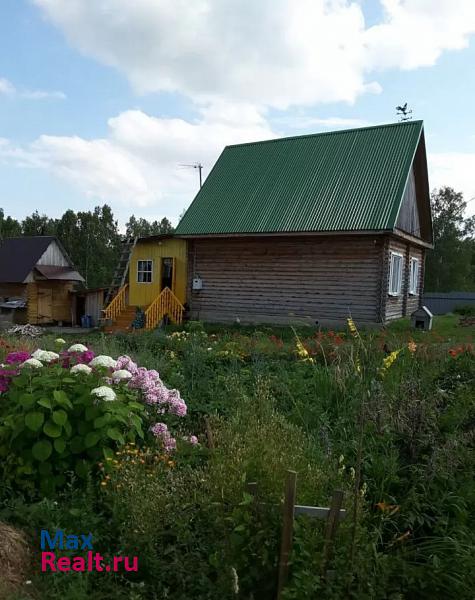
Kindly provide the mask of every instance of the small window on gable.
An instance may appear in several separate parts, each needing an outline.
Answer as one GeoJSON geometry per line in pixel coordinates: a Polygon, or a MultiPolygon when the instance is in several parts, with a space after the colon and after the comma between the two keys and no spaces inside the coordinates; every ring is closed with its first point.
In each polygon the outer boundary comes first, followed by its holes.
{"type": "Polygon", "coordinates": [[[153,264],[153,260],[138,260],[137,263],[137,283],[152,283],[153,264]]]}
{"type": "Polygon", "coordinates": [[[391,252],[390,255],[389,283],[389,289],[388,293],[392,296],[396,296],[400,295],[402,287],[403,258],[403,255],[395,252],[391,252]]]}
{"type": "Polygon", "coordinates": [[[419,271],[419,259],[415,258],[416,257],[411,257],[410,262],[410,271],[409,290],[409,294],[413,295],[417,295],[418,291],[419,271]]]}

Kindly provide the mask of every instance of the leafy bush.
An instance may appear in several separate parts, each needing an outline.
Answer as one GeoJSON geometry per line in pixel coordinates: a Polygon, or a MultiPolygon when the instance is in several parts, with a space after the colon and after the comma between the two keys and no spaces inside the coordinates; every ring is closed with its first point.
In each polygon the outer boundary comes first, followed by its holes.
{"type": "Polygon", "coordinates": [[[114,450],[127,442],[144,439],[149,423],[151,432],[166,451],[172,451],[177,443],[164,422],[152,424],[167,411],[173,420],[186,414],[186,406],[177,391],[166,388],[155,372],[140,368],[128,357],[121,357],[116,361],[107,356],[96,356],[84,347],[71,347],[71,352],[61,355],[39,349],[29,358],[27,353],[14,353],[6,358],[11,367],[3,372],[4,383],[9,389],[3,397],[0,407],[0,453],[3,477],[18,487],[33,492],[38,489],[44,494],[51,494],[66,484],[66,474],[73,472],[82,479],[100,462],[112,460],[114,450]],[[84,354],[90,360],[89,365],[83,364],[84,354]]]}

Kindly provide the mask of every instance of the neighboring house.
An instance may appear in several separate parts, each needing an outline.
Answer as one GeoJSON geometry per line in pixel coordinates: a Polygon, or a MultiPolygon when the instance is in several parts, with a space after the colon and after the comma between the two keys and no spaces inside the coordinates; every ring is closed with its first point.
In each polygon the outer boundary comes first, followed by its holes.
{"type": "Polygon", "coordinates": [[[329,324],[342,321],[350,315],[361,323],[381,324],[409,314],[420,305],[423,288],[425,252],[432,247],[432,227],[423,122],[413,121],[401,123],[229,146],[223,152],[172,236],[157,236],[139,240],[125,264],[130,267],[130,289],[123,287],[106,312],[110,319],[130,325],[136,305],[146,309],[147,328],[154,328],[166,314],[180,323],[186,302],[191,318],[219,322],[249,322],[329,324]]]}
{"type": "Polygon", "coordinates": [[[26,302],[26,314],[19,316],[13,320],[26,321],[32,324],[43,324],[59,322],[72,323],[75,319],[75,311],[72,293],[76,284],[84,282],[83,278],[76,270],[59,240],[51,236],[36,236],[5,239],[0,245],[0,297],[3,302],[22,299],[26,302]]]}
{"type": "Polygon", "coordinates": [[[230,146],[223,152],[191,205],[177,227],[176,235],[188,239],[189,273],[188,300],[192,317],[210,321],[227,321],[284,323],[297,321],[313,323],[340,321],[351,315],[360,322],[383,323],[409,314],[419,305],[423,288],[425,251],[432,246],[432,229],[425,145],[422,120],[230,146]]]}

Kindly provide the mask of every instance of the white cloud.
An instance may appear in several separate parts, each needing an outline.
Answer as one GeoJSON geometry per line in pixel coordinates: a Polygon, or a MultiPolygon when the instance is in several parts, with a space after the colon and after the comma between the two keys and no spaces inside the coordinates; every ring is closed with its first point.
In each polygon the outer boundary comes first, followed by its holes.
{"type": "Polygon", "coordinates": [[[4,78],[0,78],[0,95],[12,95],[16,92],[15,88],[11,82],[4,78]]]}
{"type": "Polygon", "coordinates": [[[453,188],[457,191],[462,191],[464,195],[464,199],[468,202],[472,201],[467,208],[468,214],[475,214],[475,204],[472,199],[475,199],[475,180],[473,176],[475,172],[475,153],[464,153],[451,152],[447,153],[433,153],[428,156],[429,173],[431,189],[449,186],[453,188]]]}
{"type": "Polygon", "coordinates": [[[196,101],[223,98],[233,102],[240,101],[286,109],[290,105],[311,105],[319,102],[352,101],[365,92],[379,92],[381,88],[370,75],[380,69],[395,68],[411,69],[434,64],[443,51],[460,49],[467,45],[469,35],[475,32],[475,1],[458,0],[455,7],[452,0],[380,0],[384,10],[383,21],[369,28],[365,23],[363,4],[352,0],[208,0],[113,0],[96,0],[92,3],[81,0],[33,0],[50,20],[64,32],[70,42],[84,53],[124,72],[138,92],[177,91],[191,97],[196,101]]]}
{"type": "Polygon", "coordinates": [[[63,100],[67,97],[63,92],[59,91],[30,90],[26,89],[19,89],[10,81],[4,78],[0,78],[0,95],[3,95],[12,97],[16,97],[33,100],[52,99],[59,99],[63,100]]]}
{"type": "MultiPolygon", "coordinates": [[[[250,105],[230,105],[223,102],[202,108],[197,119],[164,118],[151,116],[139,110],[128,110],[108,120],[108,138],[88,140],[80,137],[43,135],[27,146],[16,146],[4,138],[0,138],[0,163],[11,166],[43,169],[71,184],[91,199],[111,203],[122,221],[132,212],[150,219],[167,216],[176,222],[183,209],[188,206],[198,189],[198,175],[193,169],[179,168],[181,164],[203,163],[207,175],[224,147],[229,144],[279,137],[279,132],[274,131],[262,113],[250,105]]],[[[463,192],[467,201],[475,197],[475,185],[472,175],[475,171],[475,153],[434,153],[429,155],[429,175],[431,188],[448,185],[463,192]]],[[[363,121],[353,122],[340,117],[313,118],[314,124],[337,126],[364,125],[363,121]]],[[[298,118],[290,120],[294,128],[298,128],[298,118]]],[[[475,212],[475,205],[472,201],[467,212],[475,212]]],[[[310,121],[313,117],[301,117],[310,121]]]]}
{"type": "Polygon", "coordinates": [[[198,176],[193,170],[180,168],[180,164],[202,162],[207,175],[225,145],[276,136],[262,115],[250,105],[231,106],[220,103],[213,107],[203,108],[199,118],[193,122],[184,120],[153,117],[139,110],[126,111],[109,120],[109,134],[107,139],[86,140],[80,137],[56,136],[43,135],[26,147],[17,147],[0,138],[0,162],[15,166],[46,169],[55,176],[64,179],[92,198],[113,203],[121,202],[124,208],[117,207],[121,213],[130,213],[138,208],[147,212],[156,211],[157,216],[164,215],[175,219],[192,200],[198,189],[198,176]]]}
{"type": "Polygon", "coordinates": [[[25,90],[27,91],[20,92],[19,94],[22,98],[35,100],[50,99],[57,99],[62,100],[66,99],[66,93],[59,91],[49,91],[37,90],[31,91],[25,90]]]}
{"type": "Polygon", "coordinates": [[[368,69],[385,69],[390,68],[413,69],[424,66],[433,66],[443,52],[449,50],[459,50],[468,46],[469,36],[475,33],[475,2],[471,0],[459,0],[455,3],[451,0],[380,0],[385,12],[384,22],[369,29],[366,33],[366,42],[368,46],[368,69]]]}

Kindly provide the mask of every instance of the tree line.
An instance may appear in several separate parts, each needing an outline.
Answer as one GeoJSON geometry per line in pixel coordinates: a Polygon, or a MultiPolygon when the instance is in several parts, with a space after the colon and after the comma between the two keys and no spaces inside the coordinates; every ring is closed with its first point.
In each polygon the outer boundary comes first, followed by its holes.
{"type": "MultiPolygon", "coordinates": [[[[5,216],[4,211],[0,208],[0,239],[21,236],[54,235],[59,238],[76,266],[85,278],[89,288],[108,286],[111,281],[120,255],[120,244],[124,237],[120,232],[112,211],[108,204],[90,211],[78,212],[69,209],[58,220],[35,212],[21,221],[5,216]]],[[[432,191],[431,198],[433,223],[434,249],[427,252],[425,275],[425,292],[469,291],[475,291],[475,216],[466,217],[467,203],[461,194],[448,186],[432,191]]],[[[132,215],[126,225],[126,236],[142,237],[173,232],[173,227],[167,218],[150,222],[142,218],[137,219],[132,215]]]]}
{"type": "Polygon", "coordinates": [[[121,243],[126,236],[141,237],[173,232],[173,227],[167,218],[150,222],[142,218],[137,219],[133,214],[126,224],[126,232],[122,235],[109,205],[95,207],[92,211],[79,211],[67,210],[60,218],[54,219],[37,211],[21,221],[5,215],[4,210],[0,208],[0,239],[12,237],[49,235],[56,236],[61,242],[78,270],[84,276],[88,288],[104,287],[110,284],[120,256],[121,243]]]}
{"type": "Polygon", "coordinates": [[[427,252],[425,282],[424,290],[430,292],[475,291],[475,216],[466,216],[468,203],[463,199],[463,194],[450,187],[443,187],[431,193],[434,249],[427,252]]]}

